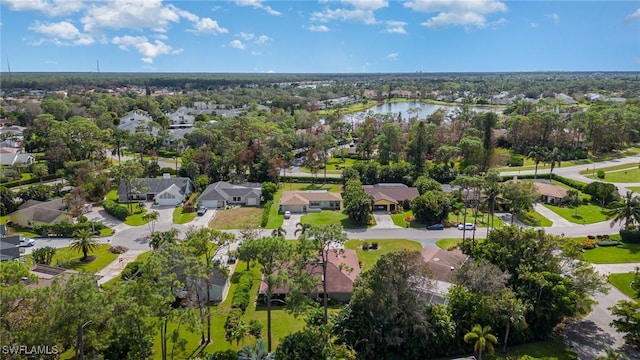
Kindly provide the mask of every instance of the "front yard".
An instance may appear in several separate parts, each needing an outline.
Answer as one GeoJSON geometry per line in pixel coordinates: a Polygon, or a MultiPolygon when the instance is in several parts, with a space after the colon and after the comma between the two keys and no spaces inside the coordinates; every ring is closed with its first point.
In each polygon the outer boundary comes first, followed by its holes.
{"type": "Polygon", "coordinates": [[[565,219],[573,223],[580,224],[591,224],[605,221],[609,219],[602,211],[601,207],[593,204],[581,205],[576,208],[558,206],[547,204],[543,205],[565,219]]]}
{"type": "MultiPolygon", "coordinates": [[[[409,227],[405,219],[406,218],[414,215],[410,209],[401,213],[390,215],[395,225],[402,227],[409,227]]],[[[476,223],[478,227],[487,227],[491,225],[489,221],[489,214],[478,212],[477,222],[476,223]]],[[[457,215],[450,212],[448,218],[446,221],[451,224],[461,223],[465,221],[463,213],[457,215]]],[[[468,223],[473,223],[477,219],[473,215],[473,211],[469,209],[467,210],[466,221],[468,223]]],[[[493,223],[494,227],[499,227],[504,225],[504,223],[498,216],[494,215],[493,218],[493,223]]],[[[412,222],[410,227],[415,228],[424,228],[430,224],[425,224],[416,221],[412,222]]]]}
{"type": "Polygon", "coordinates": [[[340,210],[323,210],[319,212],[311,212],[306,214],[302,216],[300,222],[304,224],[318,225],[341,224],[343,228],[347,229],[360,228],[366,227],[364,226],[357,225],[350,220],[347,215],[340,210]]]}
{"type": "MultiPolygon", "coordinates": [[[[598,264],[621,263],[629,263],[640,262],[640,244],[620,243],[620,245],[614,246],[597,247],[593,249],[585,250],[583,254],[585,260],[589,262],[598,264]]],[[[619,236],[611,236],[611,239],[619,239],[619,236]]]]}
{"type": "Polygon", "coordinates": [[[248,227],[251,228],[259,228],[263,211],[263,207],[236,207],[234,208],[221,210],[217,210],[214,218],[211,222],[209,226],[215,229],[240,229],[248,227]]]}
{"type": "Polygon", "coordinates": [[[551,227],[553,224],[553,222],[534,210],[528,212],[517,218],[523,223],[530,226],[543,227],[551,227]]]}
{"type": "Polygon", "coordinates": [[[174,209],[173,214],[173,223],[176,224],[183,224],[191,222],[195,218],[197,213],[194,211],[185,213],[183,208],[182,206],[178,206],[174,209]]]}
{"type": "Polygon", "coordinates": [[[632,289],[631,284],[634,280],[636,274],[632,272],[630,273],[626,273],[610,274],[608,278],[609,282],[618,289],[626,295],[633,299],[640,300],[640,297],[638,297],[638,293],[632,289]]]}
{"type": "MultiPolygon", "coordinates": [[[[609,182],[623,183],[627,183],[638,182],[640,178],[640,168],[636,165],[632,164],[628,170],[623,170],[619,171],[609,172],[605,174],[605,178],[602,180],[609,182]]],[[[593,176],[590,177],[598,179],[593,176]]]]}
{"type": "Polygon", "coordinates": [[[345,243],[345,248],[348,249],[356,250],[359,262],[361,265],[361,270],[366,270],[372,267],[383,254],[403,250],[420,251],[423,246],[419,243],[414,241],[402,239],[381,239],[379,240],[350,240],[345,243]],[[362,250],[362,245],[365,241],[370,244],[373,242],[378,242],[378,249],[374,250],[362,250]]]}
{"type": "MultiPolygon", "coordinates": [[[[62,263],[75,264],[69,268],[73,270],[80,271],[92,272],[94,273],[100,271],[117,258],[119,256],[108,251],[112,245],[104,244],[99,244],[96,250],[89,253],[89,258],[86,262],[81,262],[82,253],[71,249],[69,247],[57,248],[54,256],[51,262],[51,266],[58,266],[62,263]]],[[[27,264],[31,265],[33,264],[31,255],[27,255],[27,264]]]]}
{"type": "Polygon", "coordinates": [[[284,217],[283,214],[279,213],[279,206],[280,200],[284,191],[299,190],[325,190],[331,192],[340,192],[340,184],[328,184],[320,185],[322,184],[299,183],[281,183],[279,189],[274,195],[273,204],[270,209],[268,222],[266,226],[267,229],[274,229],[283,226],[284,217]]]}

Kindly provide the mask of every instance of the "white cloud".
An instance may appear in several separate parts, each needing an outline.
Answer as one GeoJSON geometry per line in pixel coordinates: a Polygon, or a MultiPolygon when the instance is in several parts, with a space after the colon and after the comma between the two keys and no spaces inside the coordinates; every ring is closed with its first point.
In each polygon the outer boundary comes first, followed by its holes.
{"type": "Polygon", "coordinates": [[[407,33],[404,27],[408,24],[406,22],[398,21],[386,21],[386,28],[381,31],[387,33],[401,34],[405,34],[407,33]]]}
{"type": "Polygon", "coordinates": [[[275,73],[275,71],[273,70],[268,70],[267,73],[275,73]]]}
{"type": "Polygon", "coordinates": [[[183,51],[180,49],[175,49],[172,47],[159,40],[155,40],[152,44],[145,36],[132,36],[126,35],[121,37],[114,37],[111,42],[116,45],[122,50],[128,50],[133,47],[136,50],[142,55],[141,59],[144,63],[149,64],[153,63],[154,58],[161,55],[177,54],[183,51]]]}
{"type": "Polygon", "coordinates": [[[473,26],[481,28],[485,27],[487,23],[487,15],[497,12],[506,12],[507,6],[499,0],[413,0],[404,3],[404,6],[410,8],[415,11],[427,13],[439,13],[421,24],[431,28],[439,28],[449,26],[462,26],[469,27],[473,26]]]}
{"type": "Polygon", "coordinates": [[[399,55],[399,53],[391,53],[386,56],[386,59],[391,60],[397,60],[397,59],[399,55]]]}
{"type": "Polygon", "coordinates": [[[36,21],[29,29],[43,35],[47,36],[49,39],[43,39],[39,42],[33,44],[40,44],[44,42],[49,41],[59,46],[89,45],[95,42],[94,38],[87,34],[82,33],[71,23],[67,21],[63,21],[55,23],[43,23],[36,21]]]}
{"type": "Polygon", "coordinates": [[[234,48],[243,50],[246,49],[246,45],[244,44],[239,40],[234,40],[230,42],[229,45],[234,48]]]}
{"type": "Polygon", "coordinates": [[[530,23],[530,27],[535,28],[536,28],[540,25],[536,24],[538,23],[532,22],[530,23]]]}
{"type": "Polygon", "coordinates": [[[330,30],[327,26],[323,25],[312,25],[308,27],[308,30],[315,32],[327,32],[330,30]]]}
{"type": "Polygon", "coordinates": [[[311,16],[312,21],[324,22],[328,22],[334,20],[351,21],[355,21],[362,22],[366,24],[375,24],[376,22],[374,14],[372,10],[356,9],[328,9],[321,12],[314,12],[311,16]]]}
{"type": "Polygon", "coordinates": [[[240,32],[240,33],[236,35],[244,40],[248,40],[246,41],[253,39],[255,36],[256,35],[252,33],[248,33],[240,32]]]}
{"type": "Polygon", "coordinates": [[[254,43],[259,45],[264,44],[270,41],[272,39],[265,35],[261,35],[256,39],[254,43]]]}
{"type": "Polygon", "coordinates": [[[640,21],[640,9],[639,7],[636,11],[629,15],[625,17],[625,20],[629,22],[633,22],[640,21]]]}
{"type": "Polygon", "coordinates": [[[381,8],[388,7],[388,0],[342,0],[343,3],[351,4],[354,8],[360,9],[371,10],[376,10],[381,8]]]}
{"type": "Polygon", "coordinates": [[[150,0],[146,1],[130,0],[115,0],[115,1],[95,3],[88,9],[85,15],[81,20],[84,25],[84,30],[90,32],[98,32],[103,29],[109,28],[118,29],[134,29],[139,30],[146,29],[150,29],[157,32],[166,32],[171,24],[179,22],[181,17],[195,18],[189,13],[181,10],[172,5],[166,6],[162,4],[162,0],[150,0]]]}
{"type": "Polygon", "coordinates": [[[544,15],[548,18],[554,23],[558,23],[560,19],[559,15],[556,13],[552,13],[550,14],[544,15]]]}
{"type": "Polygon", "coordinates": [[[68,15],[79,11],[84,8],[84,4],[82,0],[2,0],[1,3],[7,5],[12,11],[39,11],[51,16],[68,15]]]}
{"type": "Polygon", "coordinates": [[[282,14],[281,13],[273,9],[269,6],[263,4],[264,0],[235,0],[236,5],[243,7],[252,7],[256,9],[261,9],[272,15],[278,16],[282,14]]]}
{"type": "Polygon", "coordinates": [[[197,20],[193,23],[194,29],[186,31],[197,33],[206,34],[216,33],[219,34],[228,33],[227,29],[220,26],[217,21],[210,19],[212,18],[202,18],[197,20]]]}

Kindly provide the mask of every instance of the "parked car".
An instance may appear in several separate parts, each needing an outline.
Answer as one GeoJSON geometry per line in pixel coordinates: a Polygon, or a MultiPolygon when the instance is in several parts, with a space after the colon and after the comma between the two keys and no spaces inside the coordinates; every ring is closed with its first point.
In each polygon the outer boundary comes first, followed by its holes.
{"type": "Polygon", "coordinates": [[[35,245],[35,239],[31,238],[21,238],[19,243],[19,247],[30,247],[35,245]]]}
{"type": "Polygon", "coordinates": [[[464,224],[459,224],[458,226],[458,230],[473,230],[475,229],[475,225],[472,223],[468,223],[464,224]]]}
{"type": "Polygon", "coordinates": [[[197,215],[200,216],[204,215],[206,213],[208,209],[205,207],[204,206],[200,206],[197,211],[197,215]]]}
{"type": "Polygon", "coordinates": [[[433,224],[427,227],[428,230],[444,230],[445,226],[443,224],[439,223],[435,224],[433,224]]]}
{"type": "Polygon", "coordinates": [[[285,211],[284,214],[284,219],[290,219],[291,217],[291,212],[289,211],[285,211]]]}

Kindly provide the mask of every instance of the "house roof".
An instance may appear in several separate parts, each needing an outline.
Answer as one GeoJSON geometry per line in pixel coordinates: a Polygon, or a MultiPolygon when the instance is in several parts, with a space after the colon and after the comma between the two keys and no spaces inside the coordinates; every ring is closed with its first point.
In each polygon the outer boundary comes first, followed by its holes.
{"type": "Polygon", "coordinates": [[[374,197],[374,202],[383,199],[399,203],[405,200],[410,200],[420,195],[416,187],[408,187],[407,185],[398,183],[380,183],[373,185],[363,185],[364,192],[374,197]]]}
{"type": "Polygon", "coordinates": [[[16,163],[29,163],[35,159],[32,154],[24,153],[0,153],[0,165],[12,165],[16,163]]]}
{"type": "Polygon", "coordinates": [[[209,185],[201,194],[198,198],[198,202],[205,200],[219,200],[217,201],[229,200],[233,197],[254,198],[261,198],[261,184],[256,183],[246,184],[232,184],[220,181],[209,185]]]}
{"type": "MultiPolygon", "coordinates": [[[[192,182],[190,178],[184,177],[178,177],[174,178],[149,178],[135,179],[138,180],[142,180],[147,188],[146,193],[157,194],[174,185],[180,189],[183,194],[188,192],[187,188],[192,182]]],[[[118,190],[118,195],[126,195],[126,182],[123,178],[120,183],[118,190]]]]}
{"type": "Polygon", "coordinates": [[[155,196],[161,198],[162,198],[162,195],[166,194],[170,194],[174,198],[179,198],[183,196],[184,194],[182,190],[174,184],[171,184],[170,186],[162,191],[155,196]]]}
{"type": "Polygon", "coordinates": [[[334,193],[326,191],[285,191],[281,198],[280,205],[307,205],[311,202],[332,201],[340,201],[343,199],[339,193],[334,193]]]}
{"type": "Polygon", "coordinates": [[[534,185],[541,196],[546,196],[561,199],[565,198],[567,195],[567,190],[561,186],[543,182],[539,182],[535,181],[534,185]]]}
{"type": "Polygon", "coordinates": [[[63,199],[59,198],[45,202],[34,200],[30,200],[21,205],[15,213],[20,213],[26,218],[30,220],[45,223],[50,223],[57,219],[60,216],[68,213],[64,210],[66,206],[63,199]]]}
{"type": "Polygon", "coordinates": [[[468,257],[458,250],[448,251],[433,247],[426,247],[421,250],[421,255],[428,266],[433,273],[432,279],[450,283],[453,275],[453,270],[458,269],[465,262],[468,257]]]}
{"type": "MultiPolygon", "coordinates": [[[[329,251],[326,276],[327,282],[327,293],[351,293],[353,290],[353,284],[361,272],[356,251],[347,249],[341,250],[334,249],[329,251]]],[[[318,278],[318,287],[315,291],[322,291],[321,286],[322,269],[321,265],[309,265],[307,268],[308,272],[318,278]]],[[[289,287],[274,289],[274,294],[284,294],[288,293],[289,287]]],[[[266,293],[266,283],[262,281],[260,287],[260,294],[266,293]]]]}
{"type": "Polygon", "coordinates": [[[16,235],[10,236],[0,238],[0,261],[10,261],[16,259],[20,257],[20,248],[19,250],[20,235],[16,235]]]}
{"type": "Polygon", "coordinates": [[[56,278],[60,278],[66,281],[71,277],[79,274],[78,271],[57,267],[39,264],[37,264],[30,269],[30,273],[38,277],[38,284],[30,284],[31,287],[39,287],[50,286],[56,278]]]}

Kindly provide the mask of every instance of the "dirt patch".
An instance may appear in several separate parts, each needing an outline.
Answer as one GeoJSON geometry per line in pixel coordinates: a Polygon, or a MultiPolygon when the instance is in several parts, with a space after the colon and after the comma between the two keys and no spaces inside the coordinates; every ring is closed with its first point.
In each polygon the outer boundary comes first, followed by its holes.
{"type": "Polygon", "coordinates": [[[260,226],[263,210],[262,208],[252,207],[238,207],[233,209],[223,210],[217,210],[214,218],[210,223],[210,227],[216,229],[240,229],[246,227],[257,228],[260,226]]]}

